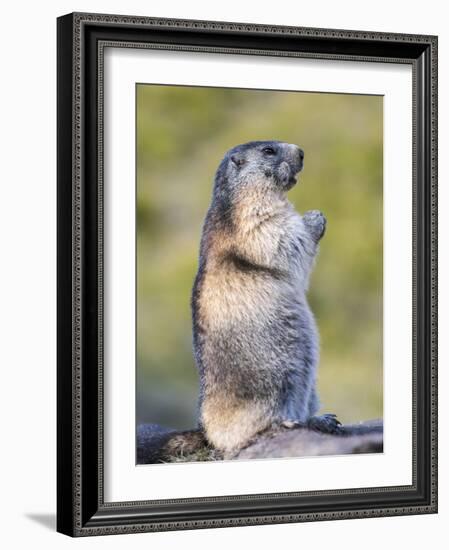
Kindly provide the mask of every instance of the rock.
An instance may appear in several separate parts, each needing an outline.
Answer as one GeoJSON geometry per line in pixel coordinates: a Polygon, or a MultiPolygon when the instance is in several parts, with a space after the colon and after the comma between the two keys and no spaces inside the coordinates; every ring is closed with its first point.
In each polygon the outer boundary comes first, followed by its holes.
{"type": "Polygon", "coordinates": [[[160,456],[160,449],[166,444],[169,439],[171,434],[175,432],[175,430],[164,428],[156,424],[140,424],[137,429],[137,463],[140,464],[154,463],[159,462],[160,456]]]}
{"type": "Polygon", "coordinates": [[[259,437],[256,441],[233,457],[235,459],[274,458],[332,455],[369,453],[383,452],[383,433],[377,429],[360,433],[351,433],[329,434],[325,434],[301,428],[276,433],[272,435],[259,437]]]}
{"type": "Polygon", "coordinates": [[[235,454],[223,456],[220,452],[209,446],[199,430],[193,430],[181,432],[154,424],[142,424],[138,426],[137,435],[137,464],[144,464],[166,462],[192,462],[231,459],[277,458],[328,455],[374,453],[383,452],[383,424],[381,420],[363,422],[358,424],[340,426],[338,434],[325,434],[304,428],[289,429],[283,428],[274,429],[259,435],[244,449],[235,454]]]}

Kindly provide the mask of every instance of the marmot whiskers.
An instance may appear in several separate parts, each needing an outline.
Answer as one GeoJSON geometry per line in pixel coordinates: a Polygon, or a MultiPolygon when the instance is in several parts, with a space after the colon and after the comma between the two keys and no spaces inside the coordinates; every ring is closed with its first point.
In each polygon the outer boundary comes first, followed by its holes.
{"type": "Polygon", "coordinates": [[[318,211],[309,211],[301,217],[287,199],[286,193],[296,182],[295,176],[302,170],[304,153],[298,146],[277,141],[254,141],[232,148],[224,157],[216,173],[212,201],[205,220],[201,242],[199,264],[192,295],[194,350],[200,377],[199,423],[209,442],[218,449],[228,452],[242,448],[257,434],[271,427],[281,425],[285,427],[307,426],[326,432],[338,431],[339,422],[334,415],[314,416],[319,408],[316,387],[316,372],[319,356],[318,331],[306,298],[309,278],[326,223],[325,217],[318,211]]]}

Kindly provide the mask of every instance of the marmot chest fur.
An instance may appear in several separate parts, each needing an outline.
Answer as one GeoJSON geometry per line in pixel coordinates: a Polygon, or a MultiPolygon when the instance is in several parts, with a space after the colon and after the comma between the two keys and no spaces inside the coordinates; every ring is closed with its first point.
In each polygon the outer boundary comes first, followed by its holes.
{"type": "Polygon", "coordinates": [[[334,415],[315,416],[319,406],[315,387],[319,350],[318,331],[306,298],[309,278],[326,221],[319,211],[309,211],[301,217],[286,198],[286,193],[296,182],[296,175],[302,170],[304,153],[297,145],[274,141],[241,144],[227,152],[216,173],[212,201],[204,223],[200,252],[199,267],[192,294],[194,350],[200,377],[199,423],[211,444],[225,452],[242,448],[258,433],[276,425],[291,427],[308,425],[317,429],[331,432],[337,429],[339,424],[334,415]]]}

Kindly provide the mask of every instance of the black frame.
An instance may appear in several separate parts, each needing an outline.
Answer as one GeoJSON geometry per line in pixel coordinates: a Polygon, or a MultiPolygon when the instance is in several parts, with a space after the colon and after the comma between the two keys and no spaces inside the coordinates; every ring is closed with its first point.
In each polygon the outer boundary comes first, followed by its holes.
{"type": "Polygon", "coordinates": [[[437,37],[432,36],[288,27],[76,13],[58,18],[58,165],[57,169],[58,185],[58,464],[57,531],[76,536],[306,521],[437,512],[437,98],[437,37]],[[413,189],[414,193],[413,216],[413,482],[411,486],[261,495],[243,495],[162,501],[104,503],[102,471],[103,369],[102,357],[103,213],[102,134],[103,47],[108,44],[120,47],[144,47],[257,55],[294,56],[348,60],[407,63],[413,66],[413,189]]]}

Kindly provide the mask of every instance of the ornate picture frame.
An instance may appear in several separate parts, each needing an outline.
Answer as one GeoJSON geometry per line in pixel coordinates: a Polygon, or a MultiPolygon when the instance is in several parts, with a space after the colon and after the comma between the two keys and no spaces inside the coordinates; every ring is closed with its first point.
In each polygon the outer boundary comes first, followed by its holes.
{"type": "Polygon", "coordinates": [[[58,460],[57,531],[72,536],[80,536],[355,518],[430,513],[437,512],[437,37],[433,36],[306,28],[76,13],[58,18],[58,165],[57,169],[58,187],[58,388],[58,460]],[[347,61],[406,64],[412,67],[413,157],[412,161],[413,211],[413,270],[412,417],[412,481],[411,485],[219,496],[211,495],[198,498],[154,499],[149,488],[148,499],[140,501],[106,502],[104,496],[104,371],[103,351],[104,273],[103,252],[104,239],[103,132],[104,48],[113,46],[120,48],[152,48],[170,51],[209,52],[230,55],[293,57],[347,61]]]}

